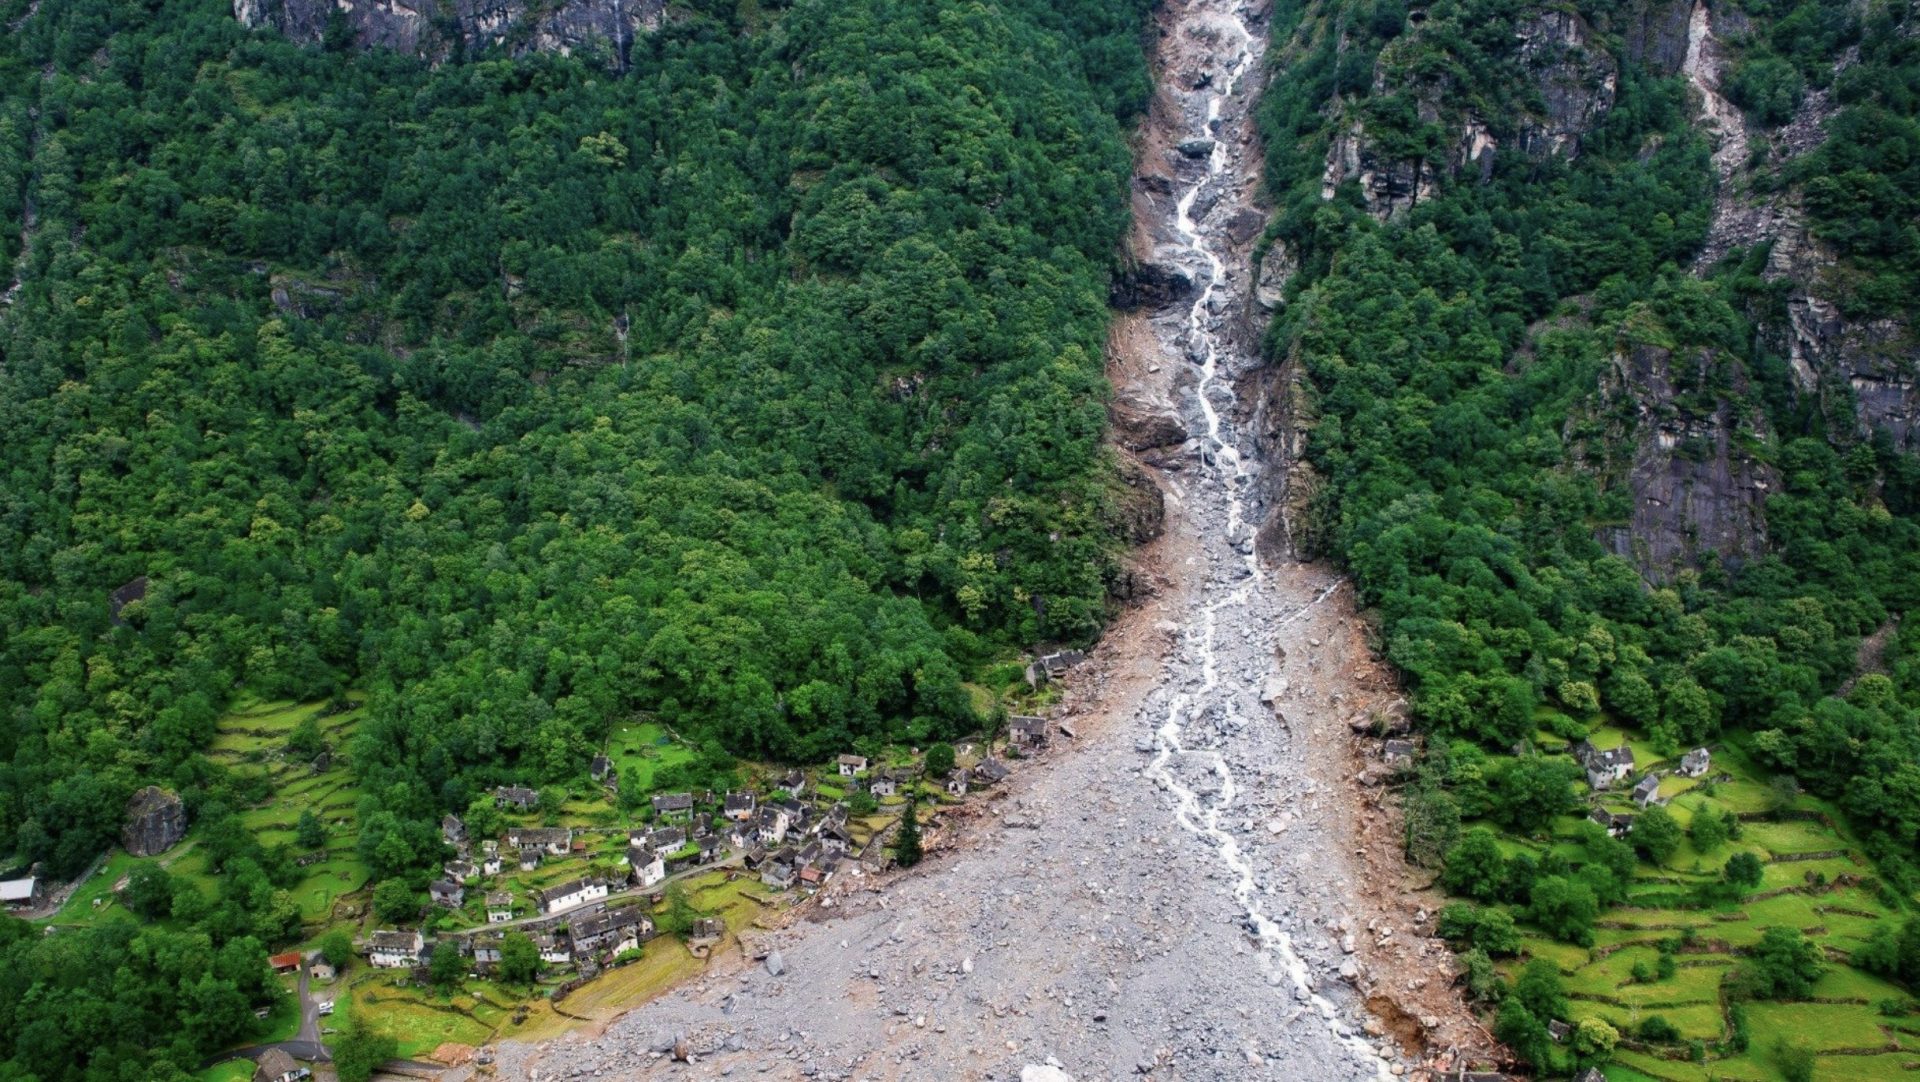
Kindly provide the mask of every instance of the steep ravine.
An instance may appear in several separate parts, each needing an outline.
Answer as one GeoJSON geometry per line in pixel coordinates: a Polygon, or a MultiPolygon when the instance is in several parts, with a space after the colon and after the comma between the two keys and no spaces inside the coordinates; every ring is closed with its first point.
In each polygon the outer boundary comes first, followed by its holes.
{"type": "Polygon", "coordinates": [[[1185,0],[1161,8],[1156,62],[1162,85],[1140,139],[1134,246],[1139,261],[1164,271],[1117,323],[1109,372],[1127,416],[1115,439],[1165,492],[1165,532],[1142,552],[1135,578],[1149,597],[1119,620],[1072,679],[1057,713],[1078,735],[1018,768],[1003,792],[953,815],[929,833],[929,860],[904,876],[840,876],[800,919],[752,936],[756,953],[779,949],[779,972],[732,951],[699,980],[618,1016],[595,1033],[497,1049],[500,1078],[651,1077],[680,1036],[693,1052],[692,1077],[1006,1079],[1053,1063],[1074,1079],[1363,1079],[1407,1073],[1475,1037],[1450,987],[1451,955],[1424,931],[1426,897],[1399,862],[1390,815],[1351,781],[1361,768],[1348,725],[1396,701],[1340,579],[1321,567],[1260,562],[1252,534],[1262,514],[1259,473],[1234,387],[1258,362],[1248,288],[1250,245],[1264,220],[1249,107],[1262,82],[1266,8],[1259,0],[1185,0]]]}

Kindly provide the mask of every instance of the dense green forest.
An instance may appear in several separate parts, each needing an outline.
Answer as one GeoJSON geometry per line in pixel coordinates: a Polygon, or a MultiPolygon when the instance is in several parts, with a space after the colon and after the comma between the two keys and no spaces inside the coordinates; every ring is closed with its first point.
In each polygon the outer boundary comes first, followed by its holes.
{"type": "MultiPolygon", "coordinates": [[[[116,838],[127,795],[152,780],[185,793],[203,835],[255,800],[201,753],[236,690],[269,699],[368,694],[368,714],[347,754],[373,806],[423,865],[439,854],[434,822],[492,784],[574,779],[615,720],[647,713],[724,755],[813,760],[863,739],[927,740],[979,725],[962,678],[1037,642],[1086,640],[1103,622],[1116,545],[1101,373],[1107,277],[1126,218],[1126,124],[1149,93],[1139,42],[1143,0],[854,0],[775,7],[693,4],[639,43],[621,75],[593,56],[484,57],[431,69],[404,55],[304,49],[236,25],[225,0],[7,0],[0,16],[0,289],[0,473],[0,852],[73,875],[116,838]],[[118,607],[109,594],[144,575],[145,597],[118,607]]],[[[284,938],[285,857],[227,838],[232,896],[171,907],[171,924],[39,937],[0,929],[0,1077],[161,1078],[250,1024],[261,946],[284,938]],[[119,959],[149,959],[114,982],[119,959]]]]}
{"type": "MultiPolygon", "coordinates": [[[[1570,761],[1524,753],[1543,725],[1572,741],[1602,722],[1644,734],[1662,755],[1723,739],[1842,810],[1876,859],[1885,900],[1900,911],[1920,885],[1920,630],[1909,620],[1889,636],[1883,671],[1854,679],[1858,643],[1920,602],[1920,465],[1883,435],[1866,439],[1797,396],[1769,328],[1784,321],[1785,282],[1763,280],[1766,250],[1740,250],[1703,274],[1689,270],[1711,223],[1715,181],[1683,76],[1659,77],[1620,44],[1654,6],[1603,0],[1575,5],[1601,46],[1621,58],[1612,105],[1582,134],[1577,155],[1526,153],[1520,131],[1543,101],[1515,28],[1538,10],[1507,0],[1445,0],[1417,6],[1376,0],[1346,4],[1280,3],[1273,33],[1280,71],[1262,107],[1269,187],[1281,211],[1269,237],[1300,263],[1267,341],[1275,359],[1303,365],[1311,386],[1315,543],[1344,562],[1378,618],[1386,654],[1405,675],[1430,750],[1407,794],[1410,854],[1448,871],[1448,886],[1511,911],[1566,943],[1591,944],[1595,916],[1626,899],[1636,848],[1664,859],[1657,815],[1628,845],[1596,834],[1505,881],[1491,835],[1462,826],[1487,822],[1519,838],[1544,838],[1556,816],[1581,815],[1570,761]],[[1598,540],[1599,529],[1627,519],[1632,425],[1601,393],[1618,358],[1638,349],[1702,359],[1665,407],[1681,419],[1755,410],[1767,424],[1743,451],[1776,469],[1782,484],[1765,499],[1766,552],[1744,563],[1712,559],[1651,583],[1598,540]],[[1356,118],[1386,159],[1423,163],[1438,190],[1381,222],[1353,180],[1323,200],[1322,177],[1331,140],[1356,118]],[[1484,176],[1448,174],[1460,116],[1482,117],[1501,148],[1484,176]]],[[[1751,30],[1737,36],[1729,89],[1759,131],[1757,156],[1811,85],[1833,87],[1836,109],[1823,144],[1757,183],[1802,186],[1813,232],[1838,246],[1842,308],[1856,316],[1900,315],[1920,292],[1916,247],[1920,41],[1900,31],[1907,3],[1740,3],[1751,30]]],[[[1566,1008],[1532,968],[1501,1004],[1499,1034],[1542,1066],[1555,1060],[1540,1024],[1566,1008]]],[[[1474,946],[1473,918],[1456,913],[1455,941],[1474,946]]],[[[1492,940],[1513,951],[1512,923],[1503,911],[1492,940]]],[[[1759,881],[1729,866],[1734,898],[1759,881]]],[[[1484,973],[1473,992],[1501,999],[1484,973]]]]}

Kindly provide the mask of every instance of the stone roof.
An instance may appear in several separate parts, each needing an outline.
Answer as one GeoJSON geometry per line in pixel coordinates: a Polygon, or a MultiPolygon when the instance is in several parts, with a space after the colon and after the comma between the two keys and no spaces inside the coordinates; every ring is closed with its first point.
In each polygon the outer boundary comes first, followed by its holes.
{"type": "Polygon", "coordinates": [[[422,941],[421,936],[416,932],[389,930],[379,930],[372,933],[369,938],[369,945],[375,949],[414,951],[418,949],[422,941]]]}
{"type": "Polygon", "coordinates": [[[588,877],[581,877],[538,892],[537,895],[544,906],[567,896],[601,885],[599,880],[588,877]]]}
{"type": "Polygon", "coordinates": [[[693,804],[693,799],[691,793],[676,793],[654,796],[651,802],[655,812],[680,811],[690,810],[693,804]]]}
{"type": "Polygon", "coordinates": [[[263,1052],[256,1062],[256,1077],[276,1079],[295,1072],[299,1069],[297,1064],[291,1055],[282,1048],[272,1047],[263,1052]]]}

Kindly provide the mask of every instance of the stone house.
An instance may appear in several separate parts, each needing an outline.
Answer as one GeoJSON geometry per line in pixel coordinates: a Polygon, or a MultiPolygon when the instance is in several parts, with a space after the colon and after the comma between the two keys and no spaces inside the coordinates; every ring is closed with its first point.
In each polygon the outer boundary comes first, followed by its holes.
{"type": "Polygon", "coordinates": [[[667,873],[662,855],[653,849],[643,846],[629,848],[628,859],[632,872],[633,882],[637,887],[644,888],[652,886],[662,881],[667,873]]]}
{"type": "Polygon", "coordinates": [[[508,891],[497,891],[488,893],[485,897],[488,924],[506,923],[512,919],[512,894],[508,891]]]}
{"type": "Polygon", "coordinates": [[[586,877],[566,882],[545,890],[535,892],[539,911],[545,914],[553,914],[606,898],[609,892],[607,884],[597,878],[586,877]]]}
{"type": "Polygon", "coordinates": [[[1659,777],[1655,774],[1649,774],[1641,779],[1632,791],[1632,798],[1637,805],[1644,809],[1660,802],[1659,795],[1659,777]]]}
{"type": "Polygon", "coordinates": [[[588,953],[614,955],[637,948],[640,942],[653,934],[654,923],[634,905],[575,918],[569,925],[571,944],[577,955],[588,953]]]}
{"type": "Polygon", "coordinates": [[[869,766],[869,760],[864,756],[852,754],[841,754],[836,761],[838,775],[844,777],[854,777],[859,773],[867,770],[869,766]]]}
{"type": "Polygon", "coordinates": [[[1678,772],[1682,775],[1688,777],[1699,777],[1705,775],[1711,768],[1711,755],[1707,748],[1701,747],[1688,752],[1682,759],[1678,772]]]}
{"type": "Polygon", "coordinates": [[[749,789],[745,791],[729,791],[725,797],[723,815],[728,820],[738,822],[749,821],[754,815],[757,808],[757,795],[749,789]]]}
{"type": "Polygon", "coordinates": [[[603,753],[594,757],[590,765],[590,775],[594,781],[605,782],[612,780],[614,774],[612,760],[603,753]]]}
{"type": "Polygon", "coordinates": [[[502,933],[494,932],[476,934],[470,941],[476,967],[485,970],[501,961],[501,947],[504,937],[502,933]]]}
{"type": "Polygon", "coordinates": [[[540,795],[534,789],[518,786],[503,786],[494,789],[494,799],[496,807],[525,811],[538,808],[540,795]]]}
{"type": "Polygon", "coordinates": [[[1605,829],[1609,835],[1615,838],[1622,838],[1630,831],[1633,819],[1631,814],[1616,814],[1600,808],[1594,808],[1589,815],[1588,819],[1605,829]]]}
{"type": "Polygon", "coordinates": [[[988,758],[975,765],[972,771],[972,781],[984,787],[992,787],[1005,780],[1011,771],[997,759],[988,758]]]}
{"type": "Polygon", "coordinates": [[[377,930],[370,935],[368,943],[369,964],[377,968],[409,968],[418,963],[424,946],[424,939],[418,931],[377,930]]]}
{"type": "Polygon", "coordinates": [[[796,870],[791,849],[783,849],[764,862],[760,869],[760,878],[763,885],[773,889],[789,889],[795,880],[796,870]]]}
{"type": "Polygon", "coordinates": [[[791,796],[796,798],[803,795],[809,785],[803,771],[791,770],[780,781],[779,788],[785,791],[791,796]]]}
{"type": "Polygon", "coordinates": [[[507,837],[508,844],[524,853],[530,850],[543,852],[547,855],[564,856],[570,852],[573,840],[572,828],[515,827],[509,830],[507,837]]]}
{"type": "Polygon", "coordinates": [[[1575,758],[1585,769],[1590,787],[1596,790],[1610,789],[1615,783],[1625,780],[1631,773],[1635,764],[1633,750],[1625,745],[1612,749],[1602,750],[1584,740],[1572,746],[1571,752],[1575,758]]]}
{"type": "Polygon", "coordinates": [[[777,845],[784,841],[791,825],[789,815],[785,809],[776,805],[766,805],[761,808],[757,824],[757,837],[763,843],[769,845],[777,845]]]}
{"type": "Polygon", "coordinates": [[[872,795],[877,798],[894,796],[897,792],[898,786],[898,779],[892,772],[883,770],[876,774],[870,779],[868,787],[872,795]]]}
{"type": "Polygon", "coordinates": [[[1025,748],[1035,748],[1044,747],[1049,739],[1045,719],[1031,716],[1014,715],[1009,718],[1008,727],[1009,739],[1014,745],[1025,748]]]}
{"type": "Polygon", "coordinates": [[[262,1053],[256,1063],[252,1078],[253,1082],[295,1082],[310,1077],[312,1071],[298,1064],[285,1049],[273,1047],[262,1053]]]}
{"type": "Polygon", "coordinates": [[[655,815],[662,818],[679,817],[691,817],[694,799],[691,793],[675,793],[654,796],[650,801],[655,815]]]}
{"type": "Polygon", "coordinates": [[[968,793],[971,774],[966,768],[957,768],[949,773],[945,780],[945,788],[948,794],[955,797],[963,797],[968,793]]]}
{"type": "Polygon", "coordinates": [[[573,951],[570,942],[567,938],[546,933],[533,936],[541,960],[547,964],[562,965],[570,964],[573,959],[573,951]]]}
{"type": "Polygon", "coordinates": [[[467,842],[467,832],[463,822],[457,815],[449,814],[444,816],[441,822],[441,827],[444,840],[450,845],[459,846],[467,842]]]}

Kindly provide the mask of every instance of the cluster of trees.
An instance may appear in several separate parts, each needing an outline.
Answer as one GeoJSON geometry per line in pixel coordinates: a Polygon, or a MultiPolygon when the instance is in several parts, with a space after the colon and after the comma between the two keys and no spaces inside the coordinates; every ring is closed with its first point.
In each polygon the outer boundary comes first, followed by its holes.
{"type": "MultiPolygon", "coordinates": [[[[234,688],[302,700],[367,691],[367,717],[345,755],[368,794],[360,854],[400,892],[442,852],[432,824],[500,783],[570,783],[615,720],[648,710],[704,749],[684,781],[725,777],[735,754],[814,760],[866,738],[929,742],[977,725],[962,678],[1017,646],[1091,637],[1103,621],[1116,548],[1101,376],[1108,271],[1126,220],[1126,120],[1145,105],[1144,0],[853,0],[765,12],[746,25],[731,4],[707,5],[636,43],[621,74],[590,57],[469,58],[431,69],[407,56],[304,49],[236,25],[226,0],[3,0],[0,47],[0,589],[0,850],[69,875],[113,841],[128,793],[151,780],[186,792],[223,884],[216,899],[143,874],[138,910],[215,946],[284,940],[297,923],[277,860],[225,838],[255,794],[201,755],[234,688]],[[108,594],[140,575],[146,596],[120,607],[108,594]]],[[[0,1072],[78,1078],[77,1038],[147,1078],[238,1031],[209,1023],[71,1025],[96,1016],[61,997],[106,982],[116,964],[39,966],[43,952],[132,949],[124,930],[12,946],[0,1072]]]]}

